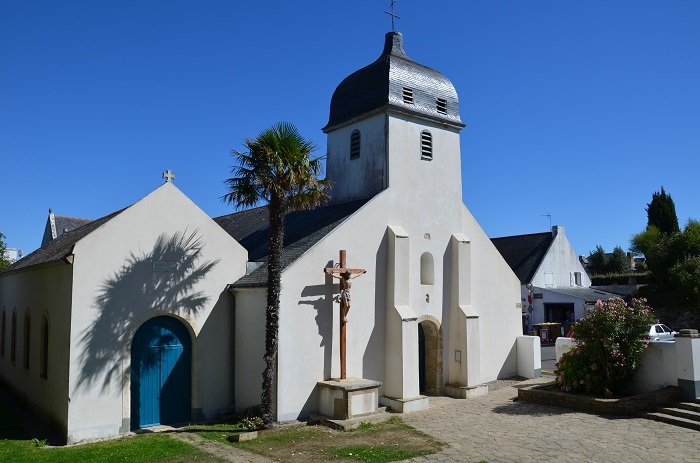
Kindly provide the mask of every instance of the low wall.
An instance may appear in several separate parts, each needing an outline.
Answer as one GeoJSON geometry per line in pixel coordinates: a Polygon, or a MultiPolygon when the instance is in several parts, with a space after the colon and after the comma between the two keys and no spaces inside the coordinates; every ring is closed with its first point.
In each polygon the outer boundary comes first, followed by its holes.
{"type": "Polygon", "coordinates": [[[519,376],[527,378],[538,378],[541,374],[541,349],[540,338],[536,336],[528,336],[522,335],[517,337],[516,345],[517,355],[517,371],[519,376]]]}
{"type": "Polygon", "coordinates": [[[518,389],[518,398],[524,401],[573,409],[593,413],[607,415],[634,415],[642,411],[652,409],[678,401],[680,397],[679,388],[669,387],[651,392],[622,398],[609,399],[598,398],[580,394],[572,394],[559,391],[555,383],[544,384],[518,389]]]}
{"type": "Polygon", "coordinates": [[[678,375],[676,359],[676,342],[650,342],[648,347],[642,355],[641,364],[643,364],[635,377],[631,388],[631,392],[636,393],[643,393],[659,389],[668,386],[678,386],[678,375]]]}
{"type": "MultiPolygon", "coordinates": [[[[641,362],[642,366],[635,377],[633,384],[630,387],[630,392],[634,394],[641,394],[653,391],[669,386],[678,386],[678,366],[676,360],[676,342],[654,342],[652,341],[642,355],[641,362]]],[[[555,345],[556,357],[557,363],[562,355],[573,347],[575,340],[571,338],[558,338],[555,345]]]]}

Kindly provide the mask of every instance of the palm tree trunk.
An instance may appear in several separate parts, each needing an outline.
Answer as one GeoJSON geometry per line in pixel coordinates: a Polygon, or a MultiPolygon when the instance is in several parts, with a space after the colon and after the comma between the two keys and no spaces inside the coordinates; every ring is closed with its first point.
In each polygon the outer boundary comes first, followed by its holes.
{"type": "Polygon", "coordinates": [[[266,366],[263,376],[263,389],[262,393],[263,419],[266,427],[271,427],[275,420],[274,409],[274,398],[273,394],[276,375],[278,348],[279,314],[281,279],[281,263],[284,235],[284,207],[283,200],[272,196],[269,206],[269,237],[268,274],[266,321],[265,353],[264,358],[266,366]]]}

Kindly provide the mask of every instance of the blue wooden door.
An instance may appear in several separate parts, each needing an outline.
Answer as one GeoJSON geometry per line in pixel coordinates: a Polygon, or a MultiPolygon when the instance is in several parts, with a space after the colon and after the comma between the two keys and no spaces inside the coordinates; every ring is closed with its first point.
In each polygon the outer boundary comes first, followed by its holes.
{"type": "Polygon", "coordinates": [[[184,422],[189,421],[191,406],[191,344],[189,334],[182,324],[172,317],[157,317],[148,321],[137,330],[132,343],[131,381],[132,413],[132,428],[152,426],[160,424],[184,422]]]}

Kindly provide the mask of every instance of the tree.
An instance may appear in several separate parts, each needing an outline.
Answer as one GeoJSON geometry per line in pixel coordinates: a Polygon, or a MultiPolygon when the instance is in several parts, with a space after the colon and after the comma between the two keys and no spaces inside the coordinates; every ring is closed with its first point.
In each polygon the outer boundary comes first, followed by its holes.
{"type": "Polygon", "coordinates": [[[613,251],[612,255],[607,264],[606,269],[607,273],[626,273],[631,271],[630,261],[626,253],[620,246],[616,246],[613,251]]]}
{"type": "Polygon", "coordinates": [[[596,250],[590,253],[589,258],[588,269],[592,275],[601,274],[606,273],[606,257],[604,249],[600,245],[596,245],[596,250]]]}
{"type": "Polygon", "coordinates": [[[700,255],[687,257],[674,265],[670,270],[670,274],[676,286],[684,297],[697,307],[700,307],[700,255]]]}
{"type": "Polygon", "coordinates": [[[281,268],[284,237],[284,216],[289,211],[312,208],[325,202],[329,193],[327,180],[319,180],[318,176],[322,170],[321,158],[310,158],[315,148],[312,142],[303,138],[292,123],[280,122],[260,133],[256,138],[243,140],[248,152],[231,151],[236,164],[232,169],[232,177],[225,181],[228,191],[221,199],[238,208],[250,207],[262,202],[268,202],[269,226],[268,261],[265,351],[264,358],[266,366],[263,376],[262,417],[266,427],[270,427],[274,421],[273,406],[273,389],[277,364],[281,268]]]}
{"type": "Polygon", "coordinates": [[[662,186],[660,192],[653,192],[651,203],[648,203],[646,208],[648,219],[647,228],[651,226],[656,226],[663,234],[670,234],[679,232],[680,230],[673,200],[670,195],[666,193],[662,186]]]}
{"type": "Polygon", "coordinates": [[[0,272],[6,268],[10,265],[10,261],[6,255],[7,250],[5,240],[5,235],[0,231],[0,272]]]}

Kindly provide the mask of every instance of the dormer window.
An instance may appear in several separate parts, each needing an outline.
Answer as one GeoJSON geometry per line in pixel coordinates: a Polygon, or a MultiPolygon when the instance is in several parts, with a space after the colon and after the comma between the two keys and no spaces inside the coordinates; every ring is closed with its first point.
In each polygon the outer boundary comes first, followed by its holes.
{"type": "Polygon", "coordinates": [[[403,94],[403,102],[406,104],[414,104],[414,100],[413,89],[407,87],[403,87],[402,96],[403,94]]]}
{"type": "Polygon", "coordinates": [[[359,130],[355,129],[351,134],[350,147],[350,158],[355,159],[360,157],[361,147],[361,135],[359,130]]]}
{"type": "Polygon", "coordinates": [[[443,114],[447,114],[447,102],[445,99],[441,98],[437,98],[436,105],[436,109],[438,113],[443,114]]]}
{"type": "Polygon", "coordinates": [[[426,130],[421,132],[421,146],[420,144],[421,152],[421,160],[432,160],[433,156],[432,136],[430,132],[426,130]]]}

